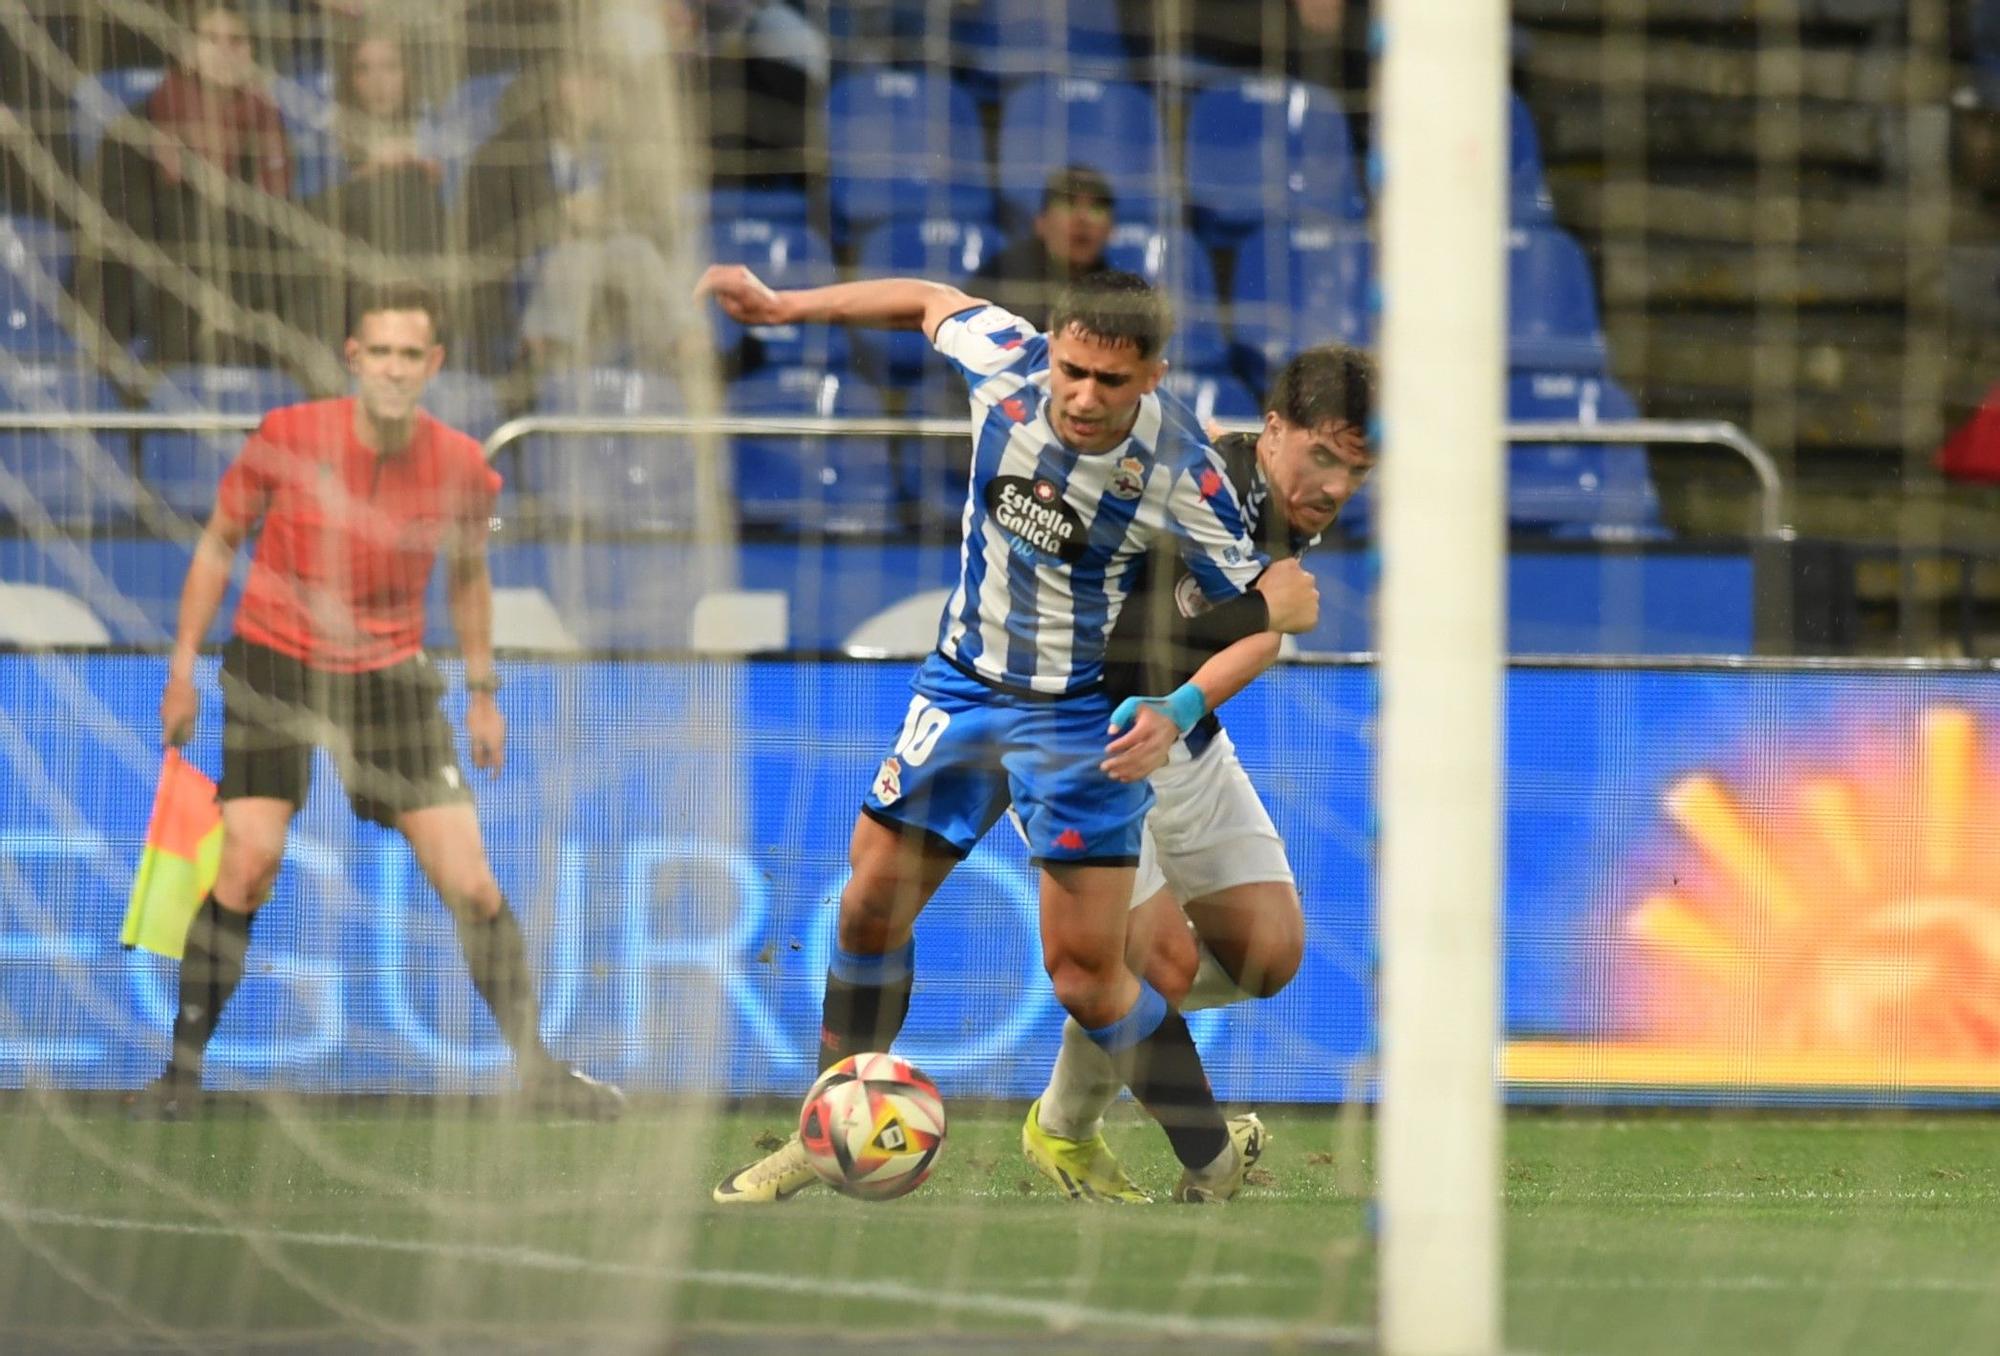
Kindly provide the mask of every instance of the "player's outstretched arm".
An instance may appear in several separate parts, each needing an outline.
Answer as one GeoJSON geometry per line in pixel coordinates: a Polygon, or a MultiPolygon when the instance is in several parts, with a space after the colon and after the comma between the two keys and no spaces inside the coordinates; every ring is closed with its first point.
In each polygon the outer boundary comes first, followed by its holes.
{"type": "Polygon", "coordinates": [[[219,612],[237,553],[249,526],[219,505],[206,524],[193,552],[179,605],[174,646],[160,709],[163,743],[175,746],[185,744],[193,735],[199,702],[193,680],[195,663],[202,643],[219,612]]]}
{"type": "Polygon", "coordinates": [[[713,265],[705,271],[695,290],[696,297],[713,296],[728,316],[744,325],[838,324],[881,329],[920,329],[929,336],[949,316],[983,303],[953,286],[909,278],[872,279],[807,289],[773,290],[745,266],[713,265]]]}

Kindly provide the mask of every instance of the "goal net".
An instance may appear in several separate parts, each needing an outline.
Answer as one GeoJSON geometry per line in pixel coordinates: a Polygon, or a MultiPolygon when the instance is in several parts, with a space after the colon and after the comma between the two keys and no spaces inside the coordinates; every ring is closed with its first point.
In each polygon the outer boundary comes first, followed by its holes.
{"type": "MultiPolygon", "coordinates": [[[[1984,6],[1772,0],[1745,16],[1694,0],[1516,0],[1505,98],[1438,76],[1433,109],[1396,123],[1376,48],[1423,66],[1451,49],[1381,0],[879,0],[462,0],[412,7],[343,0],[32,0],[0,9],[0,1347],[794,1349],[806,1344],[1117,1351],[1174,1338],[1225,1351],[1405,1343],[1388,1318],[1496,1283],[1505,1349],[1981,1350],[1993,1299],[1991,1175],[1973,1110],[2000,1099],[1992,824],[2000,709],[1982,653],[1984,507],[1936,480],[1930,459],[1991,378],[1990,223],[1975,187],[1980,59],[1984,6]],[[968,452],[965,382],[915,334],[737,324],[692,292],[709,263],[743,264],[780,289],[891,275],[947,280],[1040,322],[1059,274],[1101,264],[1142,273],[1174,303],[1165,390],[1208,422],[1256,431],[1274,373],[1313,344],[1425,355],[1384,374],[1383,468],[1309,554],[1322,615],[1222,716],[1298,878],[1305,959],[1279,995],[1189,1015],[1217,1099],[1263,1116],[1273,1147],[1228,1210],[1077,1208],[1021,1156],[1022,1123],[1059,1050],[1063,1013],[1043,972],[1036,875],[1005,824],[954,871],[916,927],[916,995],[895,1049],[939,1084],[950,1125],[936,1174],[907,1200],[718,1206],[710,1188],[790,1135],[818,1062],[821,1004],[855,812],[897,735],[958,568],[968,452]],[[442,563],[426,592],[424,640],[491,870],[523,935],[540,1040],[556,1061],[625,1091],[623,1117],[540,1096],[474,980],[462,931],[404,838],[355,814],[355,780],[322,748],[193,1096],[169,1118],[145,1091],[167,1065],[184,969],[129,906],[187,904],[208,829],[200,794],[163,813],[161,706],[188,573],[224,474],[268,411],[347,395],[354,299],[401,278],[436,290],[445,356],[422,405],[477,441],[503,482],[485,528],[505,766],[476,765],[463,638],[442,563]],[[1478,1141],[1506,1249],[1495,1276],[1395,1271],[1393,1240],[1461,1108],[1497,1106],[1498,1147],[1478,1141]],[[1442,965],[1483,928],[1497,994],[1490,1079],[1398,1063],[1387,1014],[1483,997],[1442,965]],[[1470,736],[1444,740],[1482,680],[1496,711],[1491,926],[1473,861],[1457,921],[1395,901],[1480,848],[1470,736]],[[1509,662],[1455,673],[1479,635],[1454,608],[1483,586],[1509,662]],[[1507,533],[1501,577],[1407,581],[1479,555],[1486,528],[1507,533]],[[1494,347],[1463,384],[1411,379],[1476,340],[1494,347]],[[1504,480],[1504,503],[1456,502],[1470,460],[1504,480]],[[1396,192],[1446,193],[1393,239],[1396,192]],[[1425,276],[1503,312],[1418,301],[1425,276]],[[1486,403],[1518,436],[1460,433],[1486,403]]],[[[196,660],[192,769],[223,775],[224,658],[257,537],[251,536],[196,660]]],[[[1161,1198],[1180,1172],[1156,1126],[1125,1098],[1105,1134],[1135,1180],[1161,1198]]]]}

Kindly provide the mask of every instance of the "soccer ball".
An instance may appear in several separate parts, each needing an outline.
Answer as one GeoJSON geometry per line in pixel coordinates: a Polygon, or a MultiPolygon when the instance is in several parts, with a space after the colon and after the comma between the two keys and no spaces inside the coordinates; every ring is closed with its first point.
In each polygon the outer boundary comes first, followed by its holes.
{"type": "Polygon", "coordinates": [[[946,1119],[940,1095],[930,1079],[910,1063],[887,1053],[863,1053],[848,1057],[826,1070],[814,1084],[800,1109],[800,1136],[813,1169],[824,1182],[849,1196],[874,1201],[893,1199],[914,1190],[929,1176],[945,1138],[946,1119]]]}

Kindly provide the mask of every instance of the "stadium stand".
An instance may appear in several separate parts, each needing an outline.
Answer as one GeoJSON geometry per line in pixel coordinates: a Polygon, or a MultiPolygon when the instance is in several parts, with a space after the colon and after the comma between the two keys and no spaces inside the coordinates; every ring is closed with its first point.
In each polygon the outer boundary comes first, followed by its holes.
{"type": "MultiPolygon", "coordinates": [[[[37,523],[36,507],[58,526],[87,529],[127,519],[136,510],[137,492],[130,465],[130,443],[125,434],[52,430],[0,431],[0,520],[31,527],[37,523]]],[[[111,385],[94,371],[61,364],[21,365],[0,354],[0,412],[40,415],[117,409],[121,403],[111,385]]]]}
{"type": "Polygon", "coordinates": [[[995,209],[984,131],[975,102],[967,91],[944,75],[910,70],[877,70],[847,75],[833,82],[825,101],[830,201],[836,235],[842,242],[884,220],[941,216],[967,221],[992,221],[995,209]]]}
{"type": "Polygon", "coordinates": [[[1606,367],[1606,347],[1589,263],[1576,240],[1558,227],[1516,227],[1508,233],[1508,326],[1509,366],[1521,369],[1554,369],[1596,372],[1606,367]]]}
{"type": "MultiPolygon", "coordinates": [[[[896,219],[872,229],[861,241],[857,256],[857,276],[918,276],[962,285],[999,246],[999,232],[988,223],[944,218],[896,219]]],[[[887,385],[905,387],[916,384],[933,364],[931,344],[922,334],[912,331],[855,330],[852,337],[858,357],[871,376],[887,385]]]]}
{"type": "Polygon", "coordinates": [[[1296,223],[1322,217],[1359,221],[1368,211],[1355,170],[1352,135],[1338,98],[1330,91],[1298,81],[1241,75],[1217,83],[1195,95],[1187,111],[1185,169],[1192,223],[1201,239],[1213,248],[1232,248],[1259,225],[1296,223]],[[1273,189],[1281,186],[1282,207],[1274,212],[1273,189]]]}
{"type": "MultiPolygon", "coordinates": [[[[695,524],[697,503],[692,490],[693,461],[684,435],[540,435],[523,440],[519,462],[521,495],[531,498],[536,519],[546,527],[587,531],[680,530],[695,524]]],[[[536,409],[543,414],[652,415],[684,413],[686,406],[674,380],[654,374],[607,367],[551,375],[540,384],[536,409]]]]}
{"type": "MultiPolygon", "coordinates": [[[[731,440],[738,509],[746,524],[807,533],[879,532],[897,525],[900,493],[888,441],[880,437],[788,437],[780,435],[739,435],[731,440]]],[[[840,418],[858,418],[882,414],[881,401],[872,387],[855,378],[811,368],[765,369],[731,384],[727,396],[732,414],[840,418]]]]}
{"type": "MultiPolygon", "coordinates": [[[[214,507],[216,489],[222,474],[244,442],[243,432],[196,433],[157,431],[142,435],[140,453],[141,476],[146,486],[166,508],[189,519],[204,522],[214,507]]],[[[291,378],[279,372],[239,366],[185,366],[169,368],[149,399],[148,410],[164,414],[217,413],[261,416],[275,408],[301,401],[305,395],[291,378]]]]}
{"type": "Polygon", "coordinates": [[[1102,173],[1117,193],[1120,217],[1127,221],[1152,222],[1161,210],[1160,193],[1167,180],[1164,147],[1158,112],[1151,96],[1141,87],[1120,82],[1060,77],[1040,77],[1023,82],[1005,95],[1000,109],[996,174],[1004,225],[1027,221],[1038,209],[1049,172],[1066,165],[1085,165],[1102,173]]]}
{"type": "MultiPolygon", "coordinates": [[[[1666,535],[1660,523],[1658,498],[1643,446],[1590,444],[1522,444],[1510,449],[1508,500],[1510,522],[1516,530],[1544,532],[1556,537],[1616,541],[1660,539],[1666,535]]],[[[1508,385],[1508,416],[1511,421],[1610,422],[1637,418],[1637,408],[1627,393],[1607,377],[1567,372],[1512,372],[1508,385]]]]}

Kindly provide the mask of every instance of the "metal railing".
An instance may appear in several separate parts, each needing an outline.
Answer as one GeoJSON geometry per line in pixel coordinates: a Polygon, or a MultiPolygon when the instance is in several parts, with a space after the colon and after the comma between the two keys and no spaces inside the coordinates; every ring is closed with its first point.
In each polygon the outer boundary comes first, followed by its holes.
{"type": "MultiPolygon", "coordinates": [[[[487,458],[524,438],[537,433],[622,436],[671,435],[885,436],[947,438],[968,436],[966,420],[875,417],[833,419],[812,417],[652,415],[603,416],[535,414],[507,420],[483,441],[487,458]]],[[[1742,458],[1759,484],[1758,537],[1788,541],[1792,536],[1782,475],[1772,456],[1732,422],[1635,421],[1584,423],[1528,422],[1505,425],[1504,436],[1513,444],[1580,443],[1724,448],[1742,458]]],[[[204,413],[106,412],[0,412],[0,431],[212,432],[249,432],[262,421],[259,415],[204,413]]],[[[1256,424],[1222,423],[1224,430],[1254,432],[1256,424]]]]}
{"type": "MultiPolygon", "coordinates": [[[[969,424],[963,419],[765,417],[648,415],[624,416],[526,415],[507,421],[484,441],[489,460],[507,446],[535,433],[693,436],[704,432],[722,435],[966,437],[969,424]]],[[[1512,444],[1578,443],[1720,447],[1742,457],[1759,484],[1758,536],[1787,541],[1792,535],[1782,474],[1772,456],[1732,422],[1634,421],[1583,423],[1528,422],[1505,425],[1504,436],[1512,444]]],[[[1224,421],[1219,425],[1228,432],[1256,432],[1257,425],[1224,421]]]]}

